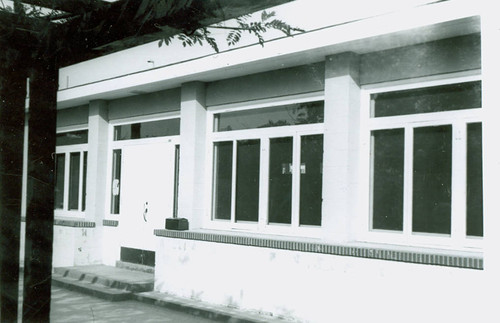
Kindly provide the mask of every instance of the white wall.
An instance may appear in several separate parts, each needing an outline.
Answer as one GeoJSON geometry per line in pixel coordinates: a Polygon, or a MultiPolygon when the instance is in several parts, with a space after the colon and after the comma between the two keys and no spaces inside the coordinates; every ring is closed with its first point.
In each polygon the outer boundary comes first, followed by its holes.
{"type": "Polygon", "coordinates": [[[485,292],[488,286],[483,271],[350,257],[242,246],[226,244],[158,237],[158,251],[156,257],[155,290],[186,298],[267,314],[308,322],[488,322],[495,318],[483,305],[487,298],[492,296],[485,292]]]}
{"type": "Polygon", "coordinates": [[[53,253],[53,258],[52,267],[58,267],[71,266],[86,265],[99,263],[100,258],[99,249],[100,242],[95,228],[83,228],[55,225],[54,228],[53,253]]]}
{"type": "Polygon", "coordinates": [[[116,262],[120,259],[120,243],[118,231],[118,227],[107,226],[103,226],[102,231],[103,229],[102,250],[102,264],[110,266],[115,266],[116,262]]]}

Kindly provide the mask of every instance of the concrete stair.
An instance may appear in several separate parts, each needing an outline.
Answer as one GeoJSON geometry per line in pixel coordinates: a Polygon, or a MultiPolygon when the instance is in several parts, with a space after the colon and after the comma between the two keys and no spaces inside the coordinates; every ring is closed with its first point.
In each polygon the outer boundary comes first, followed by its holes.
{"type": "Polygon", "coordinates": [[[110,301],[134,300],[183,312],[221,322],[245,323],[290,322],[276,317],[265,316],[261,314],[244,311],[229,307],[203,303],[195,300],[182,298],[154,291],[154,273],[150,273],[151,267],[118,262],[116,267],[100,265],[68,267],[53,268],[52,283],[56,286],[98,297],[110,301]]]}
{"type": "Polygon", "coordinates": [[[135,293],[148,292],[153,290],[154,284],[154,274],[109,266],[99,265],[93,265],[91,266],[86,266],[64,267],[54,268],[54,272],[52,276],[52,281],[55,285],[94,296],[111,301],[119,301],[132,299],[135,293]]]}

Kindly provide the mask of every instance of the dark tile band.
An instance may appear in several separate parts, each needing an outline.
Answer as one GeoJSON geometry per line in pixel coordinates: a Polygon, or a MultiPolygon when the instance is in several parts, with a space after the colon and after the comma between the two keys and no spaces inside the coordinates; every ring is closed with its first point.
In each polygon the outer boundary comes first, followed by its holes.
{"type": "Polygon", "coordinates": [[[119,222],[120,221],[116,220],[103,219],[103,226],[117,227],[119,223],[119,222]]]}
{"type": "Polygon", "coordinates": [[[54,219],[54,225],[61,226],[73,227],[84,228],[92,228],[96,227],[95,222],[86,221],[82,220],[57,219],[54,219]]]}
{"type": "Polygon", "coordinates": [[[483,261],[482,257],[473,257],[450,255],[435,254],[427,252],[403,251],[378,248],[346,246],[320,243],[291,241],[277,239],[239,236],[214,233],[210,233],[183,231],[175,231],[163,229],[156,229],[154,232],[156,236],[180,239],[195,240],[219,243],[268,248],[317,253],[375,259],[413,263],[463,268],[483,270],[483,261]]]}

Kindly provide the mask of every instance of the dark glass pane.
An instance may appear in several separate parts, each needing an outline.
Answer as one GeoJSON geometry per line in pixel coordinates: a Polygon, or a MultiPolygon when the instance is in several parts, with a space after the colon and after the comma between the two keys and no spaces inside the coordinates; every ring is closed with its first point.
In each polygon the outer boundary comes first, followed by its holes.
{"type": "Polygon", "coordinates": [[[286,137],[284,138],[276,138],[270,140],[269,184],[269,223],[280,223],[291,224],[292,193],[292,165],[293,143],[293,137],[286,137]]]}
{"type": "Polygon", "coordinates": [[[322,174],[323,152],[323,135],[310,135],[301,137],[300,191],[300,225],[321,225],[322,189],[322,174]]]}
{"type": "Polygon", "coordinates": [[[178,207],[179,177],[179,171],[180,151],[180,145],[175,145],[175,159],[174,164],[175,162],[174,169],[174,187],[173,208],[173,217],[176,218],[178,217],[178,207]]]}
{"type": "Polygon", "coordinates": [[[413,232],[419,232],[451,234],[451,187],[452,143],[452,125],[443,126],[414,128],[413,189],[413,232]]]}
{"type": "Polygon", "coordinates": [[[396,116],[423,113],[459,110],[477,108],[481,108],[481,81],[472,82],[431,87],[391,92],[373,95],[372,99],[375,100],[374,117],[396,116]]]}
{"type": "Polygon", "coordinates": [[[258,221],[259,193],[260,156],[260,140],[243,140],[237,142],[237,163],[236,186],[236,221],[258,221]]]}
{"type": "Polygon", "coordinates": [[[83,165],[83,173],[82,192],[82,211],[85,211],[86,209],[86,196],[87,190],[86,192],[87,176],[87,165],[88,153],[86,152],[84,152],[83,165]]]}
{"type": "Polygon", "coordinates": [[[180,131],[180,121],[179,117],[174,119],[170,119],[148,122],[138,123],[125,125],[115,126],[114,129],[114,140],[123,140],[138,139],[158,137],[164,136],[168,136],[179,135],[180,131]]]}
{"type": "Polygon", "coordinates": [[[403,231],[403,201],[404,179],[404,129],[391,129],[389,130],[380,130],[372,132],[373,144],[373,182],[372,187],[373,229],[395,230],[399,231],[403,231]]]}
{"type": "Polygon", "coordinates": [[[65,163],[65,154],[56,154],[56,161],[55,170],[56,168],[55,177],[55,203],[54,207],[57,209],[63,209],[64,205],[64,185],[65,163]]]}
{"type": "Polygon", "coordinates": [[[110,214],[120,214],[120,188],[121,182],[120,184],[121,176],[121,149],[117,149],[113,150],[112,171],[112,176],[111,199],[111,207],[110,214]]]}
{"type": "Polygon", "coordinates": [[[80,173],[80,153],[79,152],[75,153],[70,153],[70,164],[69,185],[69,189],[68,210],[78,210],[79,202],[79,195],[80,173]]]}
{"type": "Polygon", "coordinates": [[[214,182],[213,197],[214,219],[220,219],[231,220],[231,205],[232,183],[232,179],[233,141],[228,141],[226,142],[218,142],[214,144],[214,182]]]}
{"type": "Polygon", "coordinates": [[[72,145],[77,144],[84,144],[88,143],[88,130],[80,130],[82,131],[77,131],[62,133],[57,134],[56,137],[56,146],[72,145]]]}
{"type": "Polygon", "coordinates": [[[481,123],[467,124],[467,231],[467,235],[472,236],[483,236],[483,183],[482,160],[482,127],[481,123]]]}
{"type": "Polygon", "coordinates": [[[216,124],[215,131],[227,131],[247,129],[273,127],[281,126],[305,124],[322,123],[324,118],[324,101],[317,101],[315,102],[300,103],[260,109],[255,109],[218,114],[215,116],[216,120],[216,124]]]}

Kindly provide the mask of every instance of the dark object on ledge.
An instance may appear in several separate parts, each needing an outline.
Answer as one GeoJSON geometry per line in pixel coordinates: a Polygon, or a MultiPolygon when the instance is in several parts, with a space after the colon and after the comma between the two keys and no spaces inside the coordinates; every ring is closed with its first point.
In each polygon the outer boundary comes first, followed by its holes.
{"type": "Polygon", "coordinates": [[[188,220],[185,218],[167,218],[165,224],[165,228],[169,230],[178,230],[182,231],[184,230],[188,230],[189,228],[188,220]]]}

